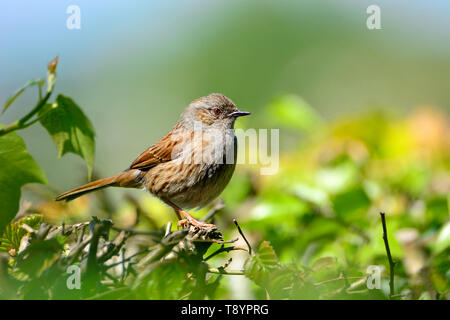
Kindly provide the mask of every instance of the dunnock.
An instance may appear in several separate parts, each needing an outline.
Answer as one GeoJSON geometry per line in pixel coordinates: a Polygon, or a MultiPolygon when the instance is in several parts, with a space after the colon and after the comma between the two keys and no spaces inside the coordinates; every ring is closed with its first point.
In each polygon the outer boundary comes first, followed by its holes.
{"type": "Polygon", "coordinates": [[[234,103],[222,94],[211,94],[194,101],[185,109],[176,125],[163,138],[143,152],[131,165],[127,170],[111,177],[100,179],[66,192],[58,196],[56,200],[71,200],[90,192],[103,188],[113,186],[118,187],[143,188],[173,208],[179,220],[179,225],[190,224],[200,228],[211,228],[215,226],[197,220],[183,210],[205,206],[217,197],[223,190],[230,180],[235,169],[237,142],[234,132],[234,124],[237,117],[248,115],[251,113],[238,110],[234,103]]]}

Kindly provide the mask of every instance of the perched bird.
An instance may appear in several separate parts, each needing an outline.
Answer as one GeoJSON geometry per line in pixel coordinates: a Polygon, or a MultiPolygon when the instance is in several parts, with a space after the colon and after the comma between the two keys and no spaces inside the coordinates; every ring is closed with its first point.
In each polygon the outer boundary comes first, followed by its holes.
{"type": "Polygon", "coordinates": [[[71,200],[90,192],[107,187],[143,188],[174,209],[181,226],[187,223],[200,228],[210,228],[215,226],[197,220],[184,210],[205,206],[218,197],[230,181],[236,165],[237,141],[234,132],[234,124],[237,117],[249,115],[249,112],[240,111],[230,99],[221,94],[214,94],[192,101],[182,114],[175,126],[159,141],[139,155],[129,168],[122,172],[113,176],[97,180],[68,191],[58,196],[56,200],[71,200]]]}

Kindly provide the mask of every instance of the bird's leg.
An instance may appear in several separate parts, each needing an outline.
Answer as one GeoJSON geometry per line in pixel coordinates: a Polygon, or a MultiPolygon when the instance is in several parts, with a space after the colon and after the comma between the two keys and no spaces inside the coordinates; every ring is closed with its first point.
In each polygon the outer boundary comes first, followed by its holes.
{"type": "Polygon", "coordinates": [[[179,226],[183,226],[187,223],[188,223],[198,228],[207,228],[209,229],[214,228],[218,228],[213,224],[209,224],[205,222],[197,220],[193,216],[186,212],[182,210],[180,211],[179,212],[186,218],[180,220],[177,225],[179,226]]]}
{"type": "Polygon", "coordinates": [[[209,224],[202,221],[199,221],[196,219],[191,215],[180,208],[178,206],[167,200],[165,202],[174,209],[175,212],[179,220],[177,226],[181,226],[182,227],[187,223],[188,223],[198,228],[215,228],[217,227],[213,224],[209,224]],[[184,218],[183,220],[181,216],[185,217],[184,218]]]}

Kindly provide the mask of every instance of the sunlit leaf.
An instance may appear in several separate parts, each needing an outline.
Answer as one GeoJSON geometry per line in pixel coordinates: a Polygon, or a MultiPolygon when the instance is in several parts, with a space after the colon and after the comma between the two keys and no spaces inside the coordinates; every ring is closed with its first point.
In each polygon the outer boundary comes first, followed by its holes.
{"type": "Polygon", "coordinates": [[[42,220],[42,215],[36,214],[34,215],[30,215],[23,218],[15,222],[9,223],[4,230],[3,234],[0,238],[0,250],[8,251],[12,249],[16,252],[18,252],[20,246],[21,240],[28,232],[21,226],[25,224],[34,229],[38,227],[42,220]]]}
{"type": "Polygon", "coordinates": [[[246,262],[244,267],[246,276],[253,281],[258,284],[262,284],[267,281],[271,271],[277,268],[279,265],[278,259],[272,247],[268,241],[263,241],[259,247],[256,254],[248,258],[246,262]]]}
{"type": "Polygon", "coordinates": [[[19,203],[21,192],[21,187],[28,183],[48,183],[44,173],[28,152],[24,143],[20,136],[13,132],[0,137],[0,202],[1,206],[0,221],[0,233],[2,233],[7,224],[12,220],[17,213],[19,208],[19,203]]]}
{"type": "Polygon", "coordinates": [[[58,150],[58,158],[69,152],[76,154],[83,158],[87,165],[89,179],[91,175],[94,161],[95,144],[94,137],[95,133],[92,124],[79,107],[72,99],[63,95],[58,95],[56,99],[56,103],[52,105],[48,104],[40,111],[41,123],[51,136],[58,150]]]}

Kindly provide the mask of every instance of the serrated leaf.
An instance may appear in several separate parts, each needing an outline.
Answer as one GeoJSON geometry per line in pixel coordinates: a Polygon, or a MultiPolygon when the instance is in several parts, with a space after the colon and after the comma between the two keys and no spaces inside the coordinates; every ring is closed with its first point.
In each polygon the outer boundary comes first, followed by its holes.
{"type": "Polygon", "coordinates": [[[275,269],[279,266],[279,262],[277,257],[272,247],[268,241],[264,241],[260,245],[256,254],[248,258],[244,266],[245,274],[248,278],[252,280],[259,285],[263,285],[268,279],[270,272],[275,269]]]}
{"type": "Polygon", "coordinates": [[[45,81],[45,80],[40,78],[38,79],[34,79],[27,82],[19,89],[8,98],[4,105],[2,113],[4,113],[11,105],[27,88],[31,86],[37,85],[41,86],[44,85],[45,81]]]}
{"type": "Polygon", "coordinates": [[[33,214],[35,215],[30,215],[23,218],[15,222],[12,222],[7,225],[3,234],[0,238],[0,250],[8,251],[13,248],[17,252],[18,252],[22,238],[29,233],[21,226],[25,224],[36,230],[42,220],[42,215],[38,214],[33,214]]]}
{"type": "Polygon", "coordinates": [[[21,191],[21,187],[28,183],[47,183],[46,175],[28,152],[24,142],[20,136],[12,132],[0,137],[0,227],[0,234],[2,234],[5,227],[14,217],[18,213],[21,191]]]}
{"type": "Polygon", "coordinates": [[[40,112],[41,119],[40,122],[48,132],[53,140],[58,151],[58,157],[62,157],[65,154],[70,152],[78,155],[85,160],[88,170],[88,176],[90,180],[94,161],[95,143],[94,138],[95,134],[91,123],[76,103],[70,98],[60,94],[56,99],[56,103],[52,105],[50,104],[45,105],[40,112]]]}

